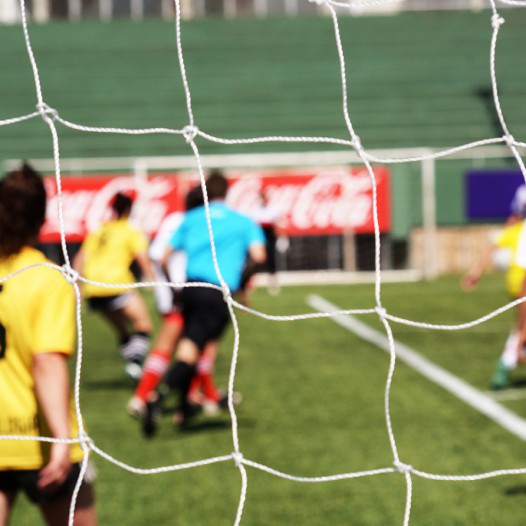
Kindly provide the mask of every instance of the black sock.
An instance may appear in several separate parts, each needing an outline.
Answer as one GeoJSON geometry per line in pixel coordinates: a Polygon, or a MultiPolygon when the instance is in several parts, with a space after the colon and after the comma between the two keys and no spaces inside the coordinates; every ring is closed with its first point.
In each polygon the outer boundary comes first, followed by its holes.
{"type": "Polygon", "coordinates": [[[171,390],[178,390],[181,397],[181,408],[184,412],[188,407],[187,396],[191,383],[196,371],[196,364],[191,365],[182,361],[177,361],[168,371],[165,377],[164,384],[171,390]]]}

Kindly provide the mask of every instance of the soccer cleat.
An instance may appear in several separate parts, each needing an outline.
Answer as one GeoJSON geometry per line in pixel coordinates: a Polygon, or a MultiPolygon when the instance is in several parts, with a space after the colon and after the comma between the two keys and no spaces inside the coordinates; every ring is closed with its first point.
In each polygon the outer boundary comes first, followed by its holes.
{"type": "Polygon", "coordinates": [[[126,408],[127,413],[132,417],[136,419],[141,419],[144,417],[146,410],[146,403],[140,398],[134,395],[129,401],[126,408]]]}
{"type": "MultiPolygon", "coordinates": [[[[217,401],[213,400],[207,399],[202,403],[203,413],[209,415],[214,416],[218,414],[223,410],[228,409],[228,394],[221,393],[220,397],[217,401]]],[[[242,393],[235,391],[233,393],[233,403],[235,407],[240,404],[243,398],[242,393]]]]}
{"type": "Polygon", "coordinates": [[[217,416],[221,411],[222,407],[227,407],[221,405],[222,400],[218,401],[215,401],[207,399],[202,403],[202,406],[203,414],[210,416],[217,416]]]}
{"type": "Polygon", "coordinates": [[[157,400],[147,402],[145,406],[145,410],[142,419],[142,430],[144,435],[148,438],[152,438],[156,434],[158,427],[159,420],[161,415],[161,409],[159,399],[155,399],[157,400]]]}
{"type": "Polygon", "coordinates": [[[506,389],[509,384],[509,369],[499,360],[496,367],[490,386],[492,390],[499,390],[506,389]]]}

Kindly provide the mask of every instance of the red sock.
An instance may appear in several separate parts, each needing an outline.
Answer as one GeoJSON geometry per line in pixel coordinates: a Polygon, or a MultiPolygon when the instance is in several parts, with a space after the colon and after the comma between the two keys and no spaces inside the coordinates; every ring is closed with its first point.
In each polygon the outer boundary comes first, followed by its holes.
{"type": "Polygon", "coordinates": [[[150,392],[156,388],[165,374],[168,368],[170,360],[164,351],[153,349],[145,361],[141,378],[134,394],[134,396],[141,398],[144,401],[146,401],[150,392]]]}
{"type": "Polygon", "coordinates": [[[221,396],[216,387],[213,377],[213,369],[214,361],[204,356],[199,360],[196,377],[199,379],[205,398],[218,402],[221,396]]]}
{"type": "Polygon", "coordinates": [[[198,374],[201,379],[203,392],[206,398],[213,401],[217,402],[220,400],[221,396],[215,385],[212,373],[205,373],[203,374],[198,374]]]}

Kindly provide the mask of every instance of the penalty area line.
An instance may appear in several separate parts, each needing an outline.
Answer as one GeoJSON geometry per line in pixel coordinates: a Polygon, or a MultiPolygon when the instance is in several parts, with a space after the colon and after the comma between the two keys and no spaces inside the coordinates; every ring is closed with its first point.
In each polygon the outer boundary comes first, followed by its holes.
{"type": "MultiPolygon", "coordinates": [[[[490,396],[472,386],[446,370],[437,365],[421,355],[413,349],[395,340],[395,350],[397,358],[429,380],[447,391],[522,440],[526,441],[526,420],[522,418],[502,405],[490,396]]],[[[357,336],[389,353],[389,341],[386,335],[364,323],[351,315],[335,314],[331,318],[334,322],[353,333],[357,336]]],[[[307,304],[318,312],[335,313],[343,309],[316,295],[308,295],[307,304]]]]}

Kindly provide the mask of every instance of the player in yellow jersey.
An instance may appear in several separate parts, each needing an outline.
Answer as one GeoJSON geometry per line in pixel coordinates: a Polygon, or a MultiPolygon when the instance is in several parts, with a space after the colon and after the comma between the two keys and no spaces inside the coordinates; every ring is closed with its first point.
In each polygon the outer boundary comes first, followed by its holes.
{"type": "MultiPolygon", "coordinates": [[[[67,360],[73,352],[75,337],[75,301],[73,289],[59,270],[39,265],[49,262],[42,253],[33,247],[45,218],[46,200],[45,190],[40,176],[28,164],[0,179],[0,436],[4,437],[0,442],[0,525],[8,524],[10,512],[18,494],[23,491],[31,501],[39,506],[47,523],[53,526],[67,526],[72,494],[78,479],[83,452],[78,443],[73,444],[32,440],[31,437],[48,437],[58,439],[77,439],[78,426],[70,395],[67,360]],[[25,440],[4,438],[11,435],[25,437],[25,440]]],[[[92,526],[97,523],[91,481],[84,480],[76,501],[75,526],[92,526]]]]}
{"type": "MultiPolygon", "coordinates": [[[[508,222],[498,235],[494,242],[490,244],[473,267],[462,279],[462,285],[465,290],[471,290],[479,281],[486,268],[488,268],[492,261],[498,266],[507,268],[506,277],[506,289],[512,300],[520,298],[523,292],[523,284],[526,277],[526,270],[517,264],[518,245],[521,234],[526,227],[526,222],[522,220],[508,222]]],[[[497,363],[491,384],[492,389],[503,389],[508,386],[510,373],[518,364],[524,360],[525,354],[524,348],[518,351],[519,339],[519,319],[517,315],[517,319],[506,341],[503,352],[497,363]]]]}
{"type": "MultiPolygon", "coordinates": [[[[135,260],[147,280],[154,280],[151,265],[147,253],[149,242],[146,236],[128,222],[134,200],[122,193],[117,193],[112,202],[112,209],[114,217],[89,234],[84,241],[75,259],[74,268],[88,280],[101,283],[130,285],[136,281],[130,267],[135,260]]],[[[120,352],[126,362],[125,372],[134,379],[140,378],[142,361],[148,350],[152,324],[148,310],[140,293],[130,288],[112,288],[86,283],[83,287],[83,293],[91,309],[100,312],[116,331],[120,341],[120,352]]]]}

